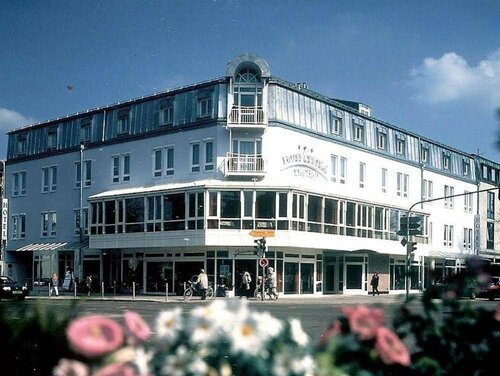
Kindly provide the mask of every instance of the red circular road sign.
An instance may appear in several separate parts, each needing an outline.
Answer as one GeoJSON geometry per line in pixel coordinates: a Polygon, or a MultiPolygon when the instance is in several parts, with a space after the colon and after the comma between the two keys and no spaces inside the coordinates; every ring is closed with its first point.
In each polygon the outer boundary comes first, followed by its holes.
{"type": "Polygon", "coordinates": [[[260,258],[259,261],[259,265],[262,267],[267,267],[269,263],[269,260],[266,258],[260,258]]]}

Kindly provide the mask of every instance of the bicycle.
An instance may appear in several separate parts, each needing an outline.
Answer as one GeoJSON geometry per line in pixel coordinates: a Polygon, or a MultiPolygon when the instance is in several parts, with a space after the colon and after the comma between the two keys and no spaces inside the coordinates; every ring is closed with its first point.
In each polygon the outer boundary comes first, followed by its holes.
{"type": "MultiPolygon", "coordinates": [[[[193,279],[187,282],[188,283],[188,287],[184,290],[183,295],[184,300],[189,300],[194,296],[201,296],[201,292],[199,288],[198,289],[197,279],[193,278],[193,279]]],[[[206,299],[210,299],[213,297],[214,293],[212,286],[208,286],[207,290],[206,291],[206,299]]]]}
{"type": "MultiPolygon", "coordinates": [[[[270,288],[266,282],[264,288],[265,298],[266,298],[270,300],[277,300],[279,295],[275,288],[270,288]]],[[[257,286],[254,291],[254,298],[258,300],[263,300],[262,297],[262,293],[261,284],[259,283],[258,282],[257,286]]]]}

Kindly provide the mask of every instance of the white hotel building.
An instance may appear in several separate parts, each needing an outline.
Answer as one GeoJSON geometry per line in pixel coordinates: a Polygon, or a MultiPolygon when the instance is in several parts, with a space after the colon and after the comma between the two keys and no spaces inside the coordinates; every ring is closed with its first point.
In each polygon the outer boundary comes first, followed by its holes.
{"type": "MultiPolygon", "coordinates": [[[[424,199],[478,190],[474,156],[374,118],[369,107],[362,104],[328,98],[305,87],[272,76],[268,63],[261,57],[243,53],[228,63],[224,77],[123,102],[10,131],[6,171],[9,206],[9,232],[5,255],[6,270],[16,279],[34,281],[49,277],[54,270],[62,275],[66,266],[72,267],[79,278],[91,273],[108,288],[116,283],[119,288],[136,283],[141,293],[164,293],[167,282],[170,294],[178,293],[184,281],[205,267],[212,285],[233,284],[238,295],[238,273],[247,268],[255,281],[259,268],[251,230],[274,230],[274,237],[267,238],[269,264],[277,271],[279,291],[286,295],[367,294],[372,273],[380,274],[379,290],[393,294],[405,292],[405,248],[400,244],[399,217],[413,204],[424,199]]],[[[466,196],[416,206],[414,212],[424,218],[424,235],[415,237],[419,248],[411,258],[411,290],[417,291],[431,282],[434,276],[458,271],[466,255],[474,253],[474,220],[477,200],[466,196]]]]}

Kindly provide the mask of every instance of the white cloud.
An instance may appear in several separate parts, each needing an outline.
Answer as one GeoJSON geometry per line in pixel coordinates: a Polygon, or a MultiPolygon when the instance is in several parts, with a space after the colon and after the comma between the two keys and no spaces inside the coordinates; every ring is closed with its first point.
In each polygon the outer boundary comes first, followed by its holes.
{"type": "Polygon", "coordinates": [[[15,111],[0,107],[0,158],[4,158],[6,154],[7,137],[6,132],[10,131],[14,129],[25,125],[29,125],[37,122],[35,118],[25,116],[15,111]]]}
{"type": "Polygon", "coordinates": [[[470,66],[466,60],[455,52],[451,52],[444,54],[441,58],[437,59],[429,57],[423,60],[422,64],[411,71],[409,84],[415,89],[415,94],[412,98],[431,103],[450,102],[450,101],[475,99],[484,101],[492,106],[498,106],[500,103],[500,49],[487,58],[481,61],[475,66],[470,66]]]}

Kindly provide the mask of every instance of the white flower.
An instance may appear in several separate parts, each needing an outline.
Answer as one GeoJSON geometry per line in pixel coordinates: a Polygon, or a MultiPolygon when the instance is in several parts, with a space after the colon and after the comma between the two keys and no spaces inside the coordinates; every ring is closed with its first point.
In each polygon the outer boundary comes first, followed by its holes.
{"type": "Polygon", "coordinates": [[[138,371],[138,375],[141,376],[147,376],[151,374],[149,366],[149,364],[154,355],[153,351],[146,351],[141,347],[136,348],[134,363],[136,366],[138,371]]]}
{"type": "Polygon", "coordinates": [[[291,319],[289,320],[291,335],[293,340],[300,346],[306,346],[309,340],[308,336],[307,335],[303,330],[301,324],[301,322],[297,319],[291,319]]]}
{"type": "Polygon", "coordinates": [[[203,375],[207,374],[209,368],[205,361],[204,361],[200,358],[196,357],[196,358],[190,361],[189,364],[188,369],[190,373],[197,375],[203,375]]]}
{"type": "Polygon", "coordinates": [[[258,335],[259,335],[266,340],[277,337],[280,333],[283,327],[282,322],[274,317],[268,312],[253,312],[251,316],[255,321],[257,325],[258,335]]]}
{"type": "Polygon", "coordinates": [[[315,365],[313,358],[309,355],[299,359],[292,359],[290,363],[290,369],[296,374],[311,376],[314,375],[315,365]]]}
{"type": "Polygon", "coordinates": [[[176,350],[174,354],[171,354],[165,357],[165,362],[161,370],[161,375],[176,376],[183,376],[187,374],[184,368],[190,361],[189,356],[189,352],[185,346],[179,346],[176,350]]]}
{"type": "Polygon", "coordinates": [[[263,342],[263,338],[259,335],[256,322],[250,318],[246,320],[236,320],[229,336],[232,351],[236,353],[243,353],[251,355],[255,355],[261,353],[263,342]]]}
{"type": "Polygon", "coordinates": [[[168,341],[173,341],[177,339],[179,333],[183,326],[181,313],[183,312],[180,308],[175,308],[174,310],[162,311],[158,316],[156,320],[156,327],[157,337],[165,339],[168,341]]]}

